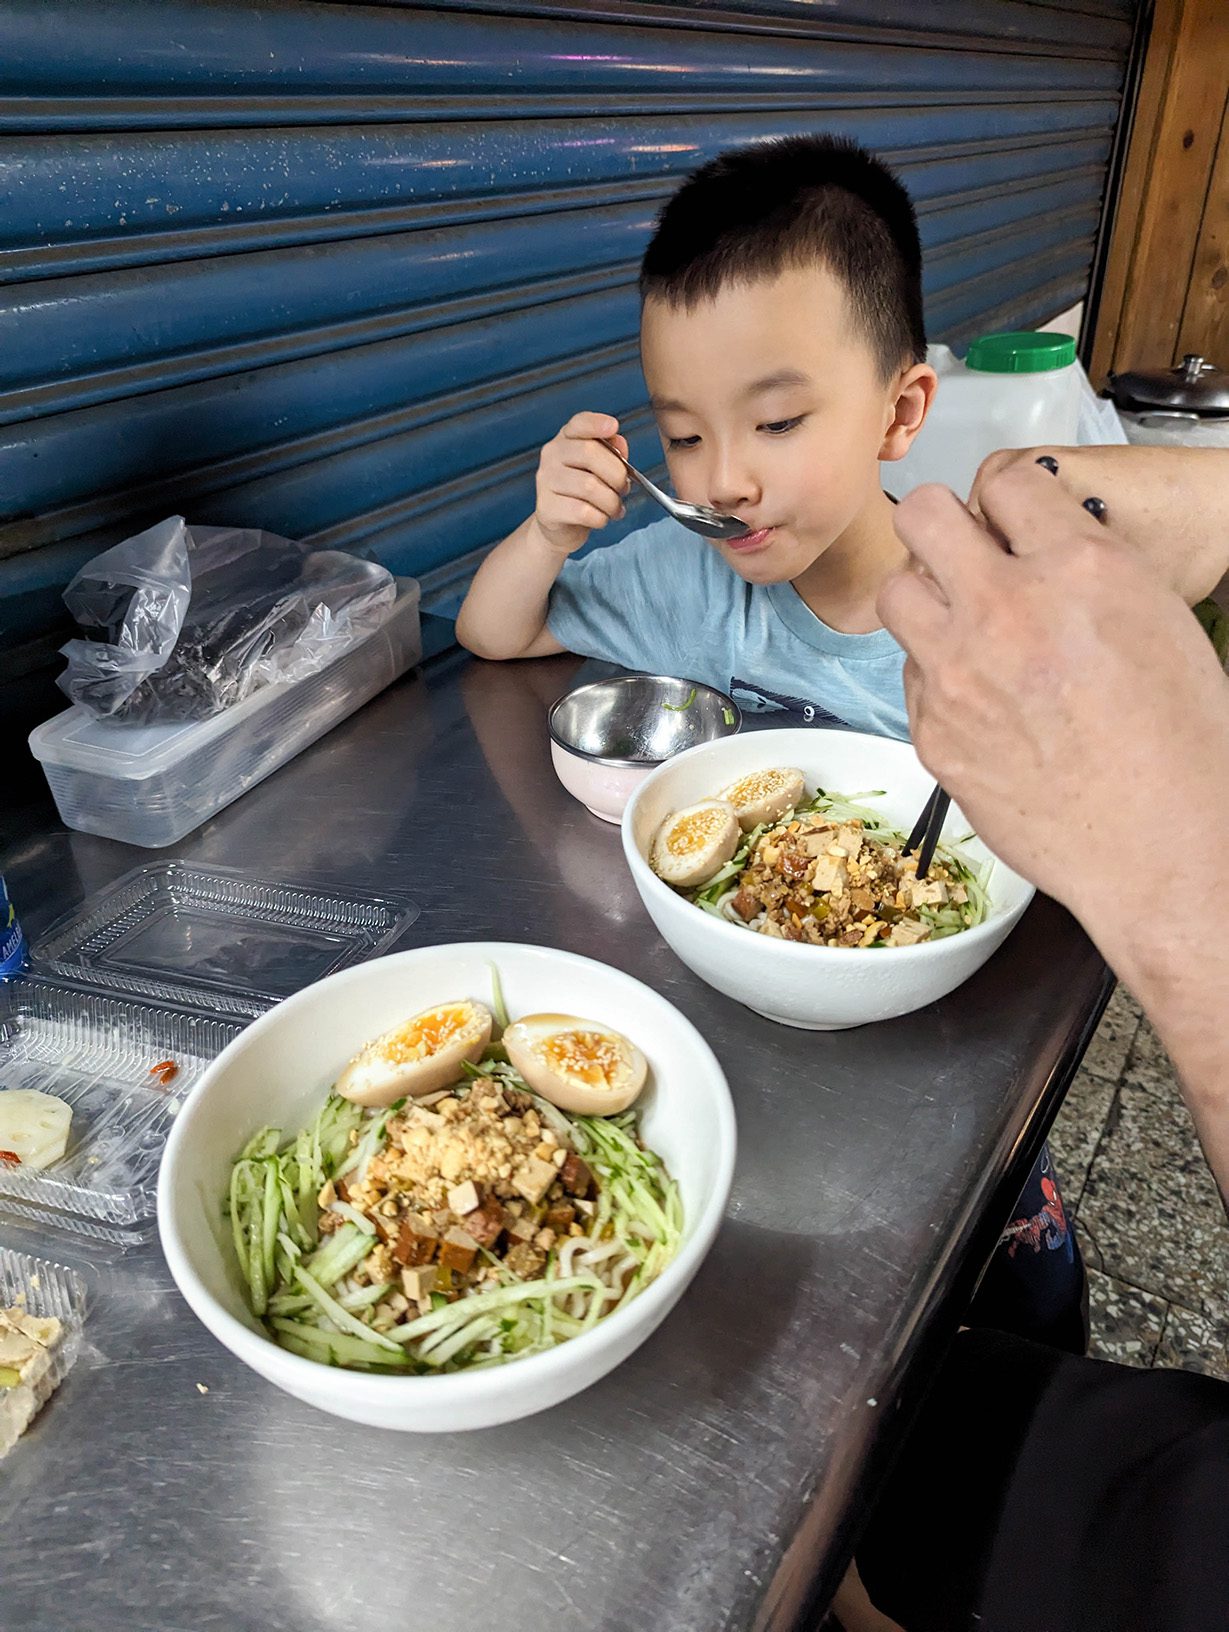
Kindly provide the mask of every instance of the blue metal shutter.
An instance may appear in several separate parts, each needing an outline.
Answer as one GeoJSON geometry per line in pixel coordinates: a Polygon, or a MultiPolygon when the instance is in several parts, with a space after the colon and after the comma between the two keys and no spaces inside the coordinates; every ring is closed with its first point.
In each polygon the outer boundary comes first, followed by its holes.
{"type": "Polygon", "coordinates": [[[373,5],[205,0],[5,0],[0,30],[0,676],[45,669],[63,617],[58,589],[95,550],[171,510],[368,552],[398,571],[434,575],[505,533],[529,508],[537,448],[579,406],[602,406],[627,422],[637,452],[655,463],[637,360],[635,265],[656,211],[682,174],[729,145],[787,132],[837,130],[859,138],[899,167],[918,202],[927,254],[928,325],[935,339],[1040,320],[1084,295],[1133,27],[1133,0],[859,0],[657,0],[657,4],[373,5]]]}

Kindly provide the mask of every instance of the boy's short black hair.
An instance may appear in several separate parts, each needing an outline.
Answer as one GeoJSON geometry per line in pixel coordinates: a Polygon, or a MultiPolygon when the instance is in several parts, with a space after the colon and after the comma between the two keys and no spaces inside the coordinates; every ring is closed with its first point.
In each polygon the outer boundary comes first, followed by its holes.
{"type": "Polygon", "coordinates": [[[922,253],[915,215],[907,190],[886,165],[852,140],[834,136],[779,138],[722,154],[693,173],[664,207],[642,262],[640,295],[685,308],[715,295],[726,285],[774,276],[791,267],[822,264],[841,282],[885,380],[905,361],[924,362],[926,349],[921,282],[922,253]]]}

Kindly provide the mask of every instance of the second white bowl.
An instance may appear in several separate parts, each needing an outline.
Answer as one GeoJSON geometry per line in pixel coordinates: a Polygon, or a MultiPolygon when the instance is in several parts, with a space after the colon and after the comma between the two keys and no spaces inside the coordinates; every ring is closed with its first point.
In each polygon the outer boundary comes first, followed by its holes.
{"type": "MultiPolygon", "coordinates": [[[[666,943],[701,979],[770,1019],[807,1029],[841,1029],[908,1013],[944,996],[970,977],[1001,944],[1031,901],[1034,888],[995,857],[974,837],[960,851],[973,864],[990,861],[990,914],[983,924],[941,940],[900,948],[832,948],[784,941],[753,932],[720,919],[689,902],[656,877],[647,860],[653,835],[668,814],[708,797],[752,770],[788,765],[804,771],[809,789],[821,787],[848,797],[880,788],[886,793],[869,804],[895,827],[909,832],[934,783],[908,743],[857,733],[807,728],[753,731],[692,749],[656,769],[632,796],[623,817],[622,836],[626,859],[643,902],[666,943]]],[[[967,821],[953,804],[944,827],[945,840],[967,833],[967,821]]]]}

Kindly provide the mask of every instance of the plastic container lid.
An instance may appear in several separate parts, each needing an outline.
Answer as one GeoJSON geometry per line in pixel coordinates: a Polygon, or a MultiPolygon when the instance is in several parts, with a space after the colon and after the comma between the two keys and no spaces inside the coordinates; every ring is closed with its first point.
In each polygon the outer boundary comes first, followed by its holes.
{"type": "Polygon", "coordinates": [[[0,1165],[0,1216],[124,1249],[145,1239],[154,1227],[156,1181],[162,1150],[174,1116],[212,1058],[241,1032],[245,1022],[238,1017],[211,1018],[69,988],[36,975],[0,985],[0,1081],[5,1089],[45,1092],[65,1101],[73,1111],[68,1151],[45,1170],[0,1165]]]}
{"type": "Polygon", "coordinates": [[[1059,369],[1073,364],[1077,357],[1074,337],[1060,333],[1029,331],[1009,331],[979,337],[970,344],[965,359],[965,366],[976,371],[994,373],[1036,373],[1059,369]]]}
{"type": "Polygon", "coordinates": [[[237,870],[170,859],[134,869],[54,924],[35,947],[34,971],[107,995],[173,1004],[183,1010],[252,1019],[302,987],[384,951],[418,916],[419,906],[408,898],[359,890],[253,878],[237,870]]]}
{"type": "Polygon", "coordinates": [[[285,996],[333,972],[381,954],[417,918],[419,908],[407,897],[317,884],[251,878],[235,870],[174,860],[148,864],[122,877],[55,924],[34,949],[29,975],[0,983],[0,1089],[34,1089],[66,1100],[74,1113],[66,1156],[42,1171],[0,1164],[0,1214],[125,1248],[146,1238],[153,1227],[157,1170],[171,1121],[208,1064],[250,1021],[285,996]]]}

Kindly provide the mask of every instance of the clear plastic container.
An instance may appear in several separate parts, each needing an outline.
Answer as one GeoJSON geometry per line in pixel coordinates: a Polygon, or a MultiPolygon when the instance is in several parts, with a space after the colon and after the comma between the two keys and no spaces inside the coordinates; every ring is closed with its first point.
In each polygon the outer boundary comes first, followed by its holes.
{"type": "Polygon", "coordinates": [[[0,1164],[0,1214],[125,1248],[147,1237],[153,1226],[158,1166],[172,1119],[207,1064],[257,1015],[298,988],[383,951],[419,915],[417,906],[405,898],[253,880],[230,870],[169,861],[136,869],[54,926],[34,950],[31,975],[0,985],[0,1089],[33,1089],[65,1099],[73,1113],[68,1150],[62,1159],[40,1172],[0,1164]]]}
{"type": "Polygon", "coordinates": [[[68,1150],[63,1158],[42,1172],[0,1165],[0,1210],[19,1218],[122,1244],[143,1238],[153,1217],[158,1164],[172,1118],[209,1060],[242,1030],[243,1020],[213,1020],[78,991],[34,977],[10,984],[0,996],[0,1080],[6,1089],[32,1089],[55,1095],[71,1105],[73,1116],[68,1150]],[[174,1076],[151,1074],[151,1066],[173,1061],[174,1076]]]}
{"type": "Polygon", "coordinates": [[[29,740],[31,751],[42,764],[61,819],[72,828],[148,848],[163,848],[177,841],[264,779],[389,685],[422,658],[418,581],[398,579],[398,598],[382,626],[317,673],[299,682],[265,687],[215,718],[190,724],[144,727],[97,719],[74,706],[35,729],[29,740]]]}
{"type": "MultiPolygon", "coordinates": [[[[51,1365],[35,1391],[40,1408],[68,1374],[80,1351],[87,1303],[86,1285],[80,1274],[64,1265],[0,1247],[0,1307],[19,1307],[32,1316],[58,1319],[63,1329],[60,1339],[52,1352],[51,1365]]],[[[0,1412],[0,1460],[16,1442],[11,1425],[0,1412]]]]}

